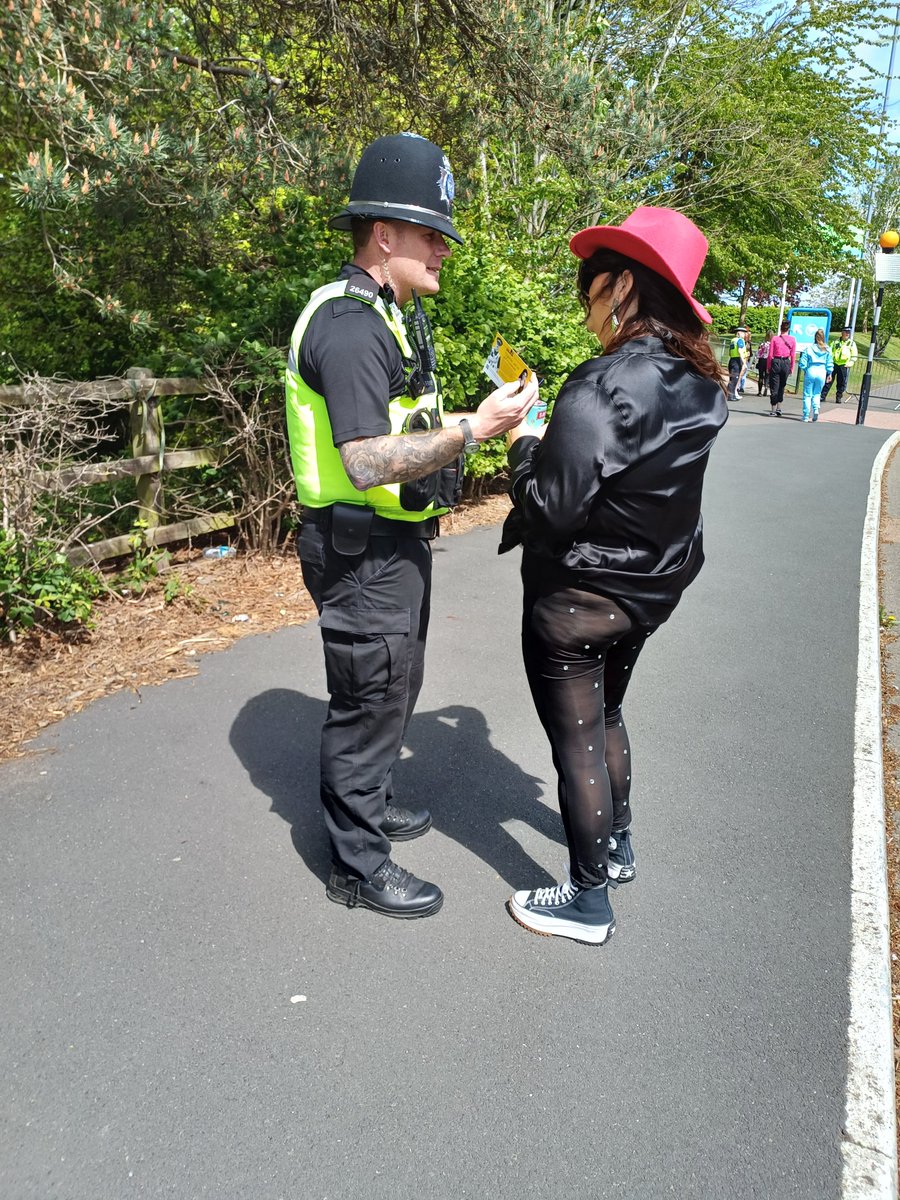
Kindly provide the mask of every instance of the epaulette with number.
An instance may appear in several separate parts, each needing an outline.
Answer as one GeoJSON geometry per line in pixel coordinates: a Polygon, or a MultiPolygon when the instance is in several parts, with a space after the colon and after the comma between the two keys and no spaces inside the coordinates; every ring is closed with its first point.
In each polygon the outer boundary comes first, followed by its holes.
{"type": "Polygon", "coordinates": [[[348,278],[344,292],[346,296],[356,298],[370,304],[375,304],[379,293],[378,285],[365,273],[348,278]]]}

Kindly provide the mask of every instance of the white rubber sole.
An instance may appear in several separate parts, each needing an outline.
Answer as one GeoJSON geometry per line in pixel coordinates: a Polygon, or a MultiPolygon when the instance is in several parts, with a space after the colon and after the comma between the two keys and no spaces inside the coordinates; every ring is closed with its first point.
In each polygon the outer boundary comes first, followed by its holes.
{"type": "Polygon", "coordinates": [[[531,911],[520,905],[513,896],[507,902],[508,911],[515,921],[527,930],[540,936],[561,936],[585,945],[597,946],[605,944],[612,936],[616,928],[614,919],[610,924],[599,926],[592,926],[558,917],[549,916],[531,911]]]}

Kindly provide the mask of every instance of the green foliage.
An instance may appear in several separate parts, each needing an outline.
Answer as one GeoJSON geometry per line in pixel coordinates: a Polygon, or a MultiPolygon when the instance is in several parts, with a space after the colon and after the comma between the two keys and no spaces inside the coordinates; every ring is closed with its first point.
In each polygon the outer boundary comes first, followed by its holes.
{"type": "MultiPolygon", "coordinates": [[[[574,283],[563,293],[557,276],[548,272],[529,277],[515,255],[514,246],[489,232],[462,224],[467,244],[444,267],[441,291],[433,304],[435,341],[448,410],[469,410],[494,388],[481,369],[498,330],[540,376],[545,397],[552,400],[572,368],[597,352],[596,340],[585,330],[575,295],[574,283]]],[[[570,279],[574,279],[575,259],[569,258],[570,279]]]]}
{"type": "Polygon", "coordinates": [[[468,498],[480,495],[491,481],[507,469],[507,452],[505,437],[485,440],[476,452],[466,457],[465,467],[464,496],[468,498]]]}
{"type": "Polygon", "coordinates": [[[148,521],[140,519],[133,523],[132,532],[128,539],[132,554],[130,561],[117,577],[117,584],[122,588],[131,591],[143,592],[169,564],[171,556],[168,551],[160,551],[148,541],[148,521]]]}
{"type": "Polygon", "coordinates": [[[50,541],[39,539],[29,542],[20,535],[0,529],[0,639],[15,640],[18,635],[36,627],[55,629],[62,627],[91,627],[90,619],[94,601],[103,590],[102,580],[88,568],[72,566],[50,541]]]}
{"type": "Polygon", "coordinates": [[[748,308],[742,323],[740,316],[740,305],[711,304],[706,307],[713,318],[713,332],[722,337],[730,338],[736,326],[740,323],[746,324],[751,332],[753,344],[758,345],[769,331],[778,331],[779,306],[762,306],[748,308]]]}
{"type": "MultiPolygon", "coordinates": [[[[362,144],[376,134],[411,127],[447,147],[456,172],[459,224],[467,240],[447,265],[432,313],[448,409],[471,409],[491,388],[481,369],[494,333],[500,330],[538,372],[549,401],[573,367],[597,351],[576,310],[568,236],[582,224],[618,222],[638,203],[672,205],[695,219],[711,240],[699,296],[740,296],[756,343],[774,322],[762,304],[778,293],[785,271],[791,291],[849,266],[847,251],[872,172],[874,95],[843,68],[861,35],[878,23],[880,10],[859,0],[827,0],[812,6],[771,7],[721,0],[673,7],[665,0],[590,0],[561,5],[462,3],[427,0],[413,6],[380,0],[334,8],[333,0],[226,0],[212,7],[143,0],[10,0],[0,14],[0,242],[0,383],[29,371],[83,378],[120,373],[136,362],[163,375],[221,372],[229,393],[191,402],[191,417],[208,422],[212,442],[234,444],[260,416],[273,462],[283,459],[277,434],[282,362],[291,327],[314,287],[332,277],[350,245],[326,223],[347,192],[350,170],[362,144]]],[[[166,481],[171,496],[199,485],[202,507],[258,506],[263,496],[249,494],[243,450],[222,465],[166,481]]],[[[896,211],[896,172],[878,199],[879,220],[896,211]]],[[[900,332],[900,308],[889,294],[883,317],[886,332],[900,332]]],[[[738,322],[715,305],[717,333],[738,322]]],[[[179,402],[167,402],[167,425],[180,417],[179,402]]],[[[485,474],[500,452],[483,450],[485,474]]]]}
{"type": "Polygon", "coordinates": [[[213,10],[138,0],[10,1],[1,14],[4,133],[0,134],[0,285],[9,301],[0,315],[0,377],[14,379],[17,368],[82,377],[120,372],[135,361],[167,373],[201,373],[257,342],[281,347],[312,286],[329,277],[345,252],[345,240],[327,229],[327,216],[346,195],[349,170],[361,144],[376,133],[410,126],[446,145],[455,164],[460,211],[473,237],[459,253],[435,310],[453,382],[453,404],[476,397],[481,348],[497,325],[556,383],[588,350],[570,325],[568,234],[582,223],[618,221],[638,202],[671,204],[693,216],[710,235],[711,253],[699,292],[772,293],[787,265],[792,287],[841,265],[854,188],[866,175],[873,122],[868,93],[847,72],[819,70],[822,54],[840,58],[879,14],[858,0],[783,10],[714,3],[675,10],[661,0],[501,6],[466,0],[449,22],[441,0],[399,6],[386,0],[348,6],[336,25],[331,0],[225,0],[213,10]],[[459,282],[468,312],[448,297],[459,282]],[[464,265],[488,272],[480,288],[464,265]]]}
{"type": "Polygon", "coordinates": [[[185,582],[180,575],[173,573],[166,578],[163,588],[163,600],[166,605],[172,603],[177,599],[188,599],[193,596],[194,592],[193,586],[185,582]]]}

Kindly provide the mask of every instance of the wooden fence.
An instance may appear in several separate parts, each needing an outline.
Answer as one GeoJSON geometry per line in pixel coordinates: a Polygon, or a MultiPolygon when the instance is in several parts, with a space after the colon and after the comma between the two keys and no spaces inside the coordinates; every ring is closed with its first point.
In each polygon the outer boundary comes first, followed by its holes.
{"type": "MultiPolygon", "coordinates": [[[[131,368],[124,379],[101,380],[84,384],[43,381],[40,386],[18,385],[0,387],[0,406],[22,406],[36,403],[48,393],[70,394],[77,389],[99,398],[129,401],[132,458],[80,464],[48,474],[47,487],[87,485],[131,477],[135,478],[139,519],[146,522],[146,541],[157,546],[234,526],[234,513],[206,513],[185,521],[163,525],[162,484],[164,472],[219,463],[220,452],[211,447],[166,452],[165,447],[165,429],[159,403],[164,397],[202,395],[208,390],[200,380],[188,378],[156,378],[146,368],[131,368]]],[[[66,555],[74,565],[102,561],[129,553],[131,546],[129,534],[71,548],[66,555]]]]}

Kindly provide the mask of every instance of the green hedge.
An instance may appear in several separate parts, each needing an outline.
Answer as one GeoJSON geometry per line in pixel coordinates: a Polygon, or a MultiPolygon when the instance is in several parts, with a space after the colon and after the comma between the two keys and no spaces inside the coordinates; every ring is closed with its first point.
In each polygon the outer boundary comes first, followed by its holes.
{"type": "MultiPolygon", "coordinates": [[[[750,330],[753,344],[758,345],[769,331],[778,331],[779,306],[766,306],[748,309],[743,322],[750,330]]],[[[713,319],[713,333],[724,338],[730,336],[735,328],[740,322],[740,309],[738,305],[711,304],[706,306],[713,319]]]]}

